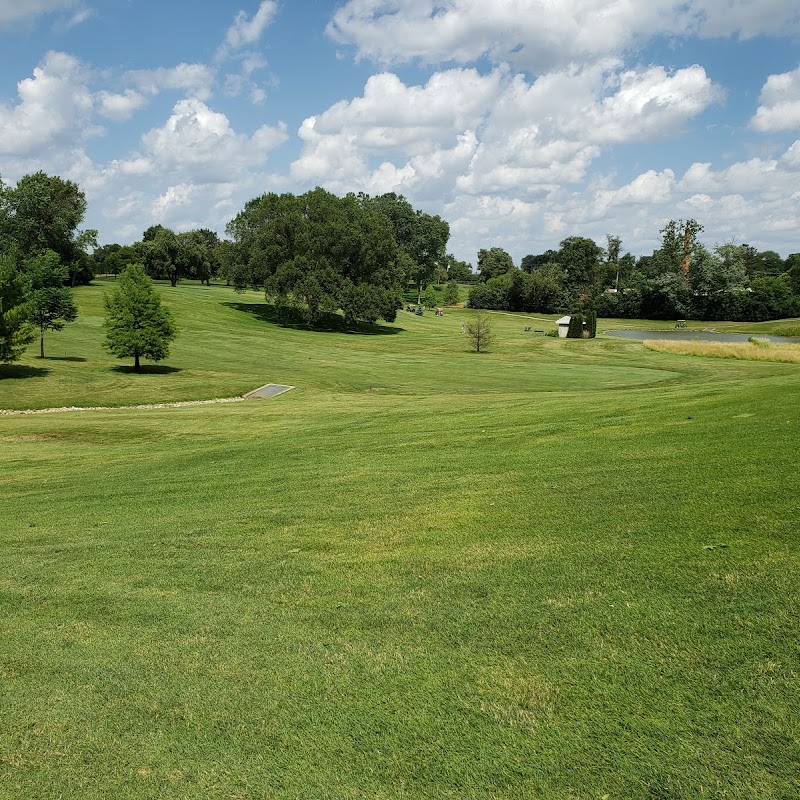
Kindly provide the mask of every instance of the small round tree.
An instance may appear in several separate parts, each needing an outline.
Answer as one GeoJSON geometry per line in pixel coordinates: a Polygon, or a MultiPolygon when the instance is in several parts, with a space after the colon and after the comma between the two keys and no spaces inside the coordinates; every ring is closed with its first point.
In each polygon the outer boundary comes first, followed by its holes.
{"type": "Polygon", "coordinates": [[[478,312],[472,316],[466,324],[466,332],[472,345],[477,352],[491,344],[495,340],[489,315],[482,312],[478,312]]]}
{"type": "Polygon", "coordinates": [[[169,344],[175,337],[177,332],[170,311],[162,305],[159,295],[155,292],[152,282],[139,264],[132,264],[120,274],[115,289],[105,297],[106,318],[105,323],[107,334],[105,345],[110,352],[119,358],[134,358],[134,371],[140,371],[140,357],[157,362],[169,355],[169,344]]]}
{"type": "Polygon", "coordinates": [[[431,284],[421,293],[421,301],[424,306],[428,308],[434,308],[438,303],[438,296],[432,284],[431,284]]]}
{"type": "Polygon", "coordinates": [[[444,305],[451,306],[458,303],[459,297],[458,284],[454,281],[450,281],[445,285],[442,295],[442,301],[444,305]]]}

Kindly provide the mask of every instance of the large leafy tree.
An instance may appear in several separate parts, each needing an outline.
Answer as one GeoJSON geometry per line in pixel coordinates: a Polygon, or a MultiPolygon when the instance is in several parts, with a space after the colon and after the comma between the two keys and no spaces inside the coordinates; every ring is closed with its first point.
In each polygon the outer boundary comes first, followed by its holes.
{"type": "Polygon", "coordinates": [[[196,229],[178,235],[179,240],[187,252],[187,260],[189,264],[189,276],[209,285],[212,278],[216,276],[220,268],[220,262],[218,254],[220,243],[218,235],[210,229],[196,229]]]}
{"type": "Polygon", "coordinates": [[[682,220],[669,220],[661,231],[661,247],[653,253],[649,267],[657,276],[669,273],[676,274],[682,273],[686,284],[689,284],[692,261],[698,257],[698,236],[703,230],[703,226],[694,219],[682,220]]]}
{"type": "Polygon", "coordinates": [[[107,333],[106,348],[118,358],[134,358],[134,370],[141,371],[140,358],[158,362],[169,355],[169,344],[175,337],[177,332],[170,311],[162,305],[159,296],[154,289],[152,282],[140,265],[130,265],[119,277],[116,286],[105,298],[106,319],[105,324],[107,333]]]}
{"type": "Polygon", "coordinates": [[[573,236],[565,239],[560,243],[557,259],[564,269],[566,274],[566,282],[572,291],[579,294],[585,294],[600,288],[602,274],[601,261],[604,250],[593,240],[585,237],[573,236]]]}
{"type": "Polygon", "coordinates": [[[316,325],[325,313],[341,308],[348,320],[394,320],[400,304],[403,278],[402,255],[395,238],[390,220],[374,205],[352,194],[342,198],[318,188],[301,196],[269,194],[251,200],[228,226],[227,231],[233,240],[232,279],[237,288],[262,288],[280,309],[300,305],[309,324],[316,325]]]}
{"type": "Polygon", "coordinates": [[[786,272],[792,291],[800,299],[800,253],[793,253],[788,256],[785,261],[786,272]]]}
{"type": "Polygon", "coordinates": [[[0,256],[0,362],[8,363],[17,360],[26,347],[35,337],[34,329],[29,321],[30,311],[27,292],[27,283],[24,277],[18,270],[14,258],[7,254],[0,256]]]}
{"type": "Polygon", "coordinates": [[[503,248],[497,247],[493,247],[488,249],[480,249],[478,253],[477,265],[478,270],[483,281],[508,273],[516,268],[511,257],[503,248]]]}
{"type": "Polygon", "coordinates": [[[86,197],[75,183],[40,171],[20,179],[13,188],[0,182],[0,239],[5,240],[6,246],[15,249],[23,260],[48,250],[55,252],[63,265],[67,268],[69,281],[72,285],[89,282],[93,276],[91,260],[86,249],[96,246],[97,230],[78,230],[86,213],[86,197]]]}
{"type": "Polygon", "coordinates": [[[362,205],[379,211],[390,221],[395,240],[404,257],[402,261],[407,273],[407,278],[415,284],[419,301],[423,287],[435,280],[438,267],[447,269],[448,259],[446,248],[450,233],[449,224],[437,215],[429,215],[419,210],[415,210],[406,198],[395,193],[387,193],[374,197],[361,194],[359,198],[362,205]]]}
{"type": "Polygon", "coordinates": [[[125,246],[113,243],[95,248],[92,258],[96,272],[117,275],[125,269],[129,264],[138,262],[142,259],[136,246],[127,245],[125,246]]]}
{"type": "Polygon", "coordinates": [[[40,335],[40,357],[45,358],[44,339],[46,330],[61,331],[66,323],[74,321],[77,317],[78,311],[73,299],[71,289],[64,284],[68,276],[67,268],[60,263],[58,255],[50,249],[29,260],[24,267],[30,284],[29,306],[30,310],[30,321],[38,328],[40,335]]]}
{"type": "Polygon", "coordinates": [[[146,272],[150,277],[158,279],[168,279],[174,288],[180,280],[188,275],[189,267],[189,259],[186,255],[177,234],[170,229],[157,225],[147,229],[144,233],[142,242],[138,245],[146,272]]]}

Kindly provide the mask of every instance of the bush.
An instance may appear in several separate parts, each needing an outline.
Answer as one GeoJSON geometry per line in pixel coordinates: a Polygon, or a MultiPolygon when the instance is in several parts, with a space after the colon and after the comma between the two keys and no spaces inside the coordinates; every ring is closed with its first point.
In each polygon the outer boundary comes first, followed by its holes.
{"type": "Polygon", "coordinates": [[[446,284],[442,293],[442,301],[444,305],[452,306],[459,302],[459,296],[458,285],[454,280],[446,284]]]}
{"type": "Polygon", "coordinates": [[[580,313],[571,315],[566,338],[583,338],[583,317],[580,313]]]}
{"type": "Polygon", "coordinates": [[[469,292],[468,301],[468,307],[495,310],[509,310],[509,299],[510,279],[506,276],[499,277],[490,279],[484,283],[475,285],[469,292]]]}
{"type": "Polygon", "coordinates": [[[588,328],[589,338],[596,338],[597,322],[597,313],[594,311],[589,311],[587,317],[587,322],[588,328]]]}
{"type": "Polygon", "coordinates": [[[421,303],[429,309],[438,305],[438,297],[433,285],[429,285],[421,294],[421,303]]]}

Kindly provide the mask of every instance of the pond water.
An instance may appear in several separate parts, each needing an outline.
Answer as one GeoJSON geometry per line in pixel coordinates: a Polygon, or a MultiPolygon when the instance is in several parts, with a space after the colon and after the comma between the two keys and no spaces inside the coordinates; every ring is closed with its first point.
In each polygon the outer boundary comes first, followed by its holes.
{"type": "MultiPolygon", "coordinates": [[[[640,341],[654,339],[669,340],[724,342],[747,342],[752,334],[745,334],[714,332],[698,330],[626,330],[606,331],[607,335],[640,341]]],[[[800,342],[800,337],[785,337],[771,336],[764,334],[757,334],[758,338],[765,339],[772,343],[795,343],[800,342]]]]}

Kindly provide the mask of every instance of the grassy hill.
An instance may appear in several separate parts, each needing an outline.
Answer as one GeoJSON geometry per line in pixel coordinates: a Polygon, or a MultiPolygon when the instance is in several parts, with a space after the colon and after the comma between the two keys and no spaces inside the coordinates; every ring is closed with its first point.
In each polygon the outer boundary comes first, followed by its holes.
{"type": "Polygon", "coordinates": [[[607,338],[571,342],[524,333],[522,318],[496,314],[497,344],[484,354],[471,353],[459,328],[470,311],[448,309],[442,319],[399,312],[397,323],[348,332],[278,327],[260,294],[237,295],[224,287],[162,287],[182,331],[166,367],[135,376],[102,351],[102,284],[79,290],[80,321],[46,340],[49,357],[0,368],[0,408],[133,404],[234,396],[271,381],[298,387],[274,400],[182,408],[0,417],[0,797],[129,798],[786,798],[800,796],[797,684],[800,667],[798,413],[798,365],[684,357],[648,351],[639,343],[607,338]]]}

